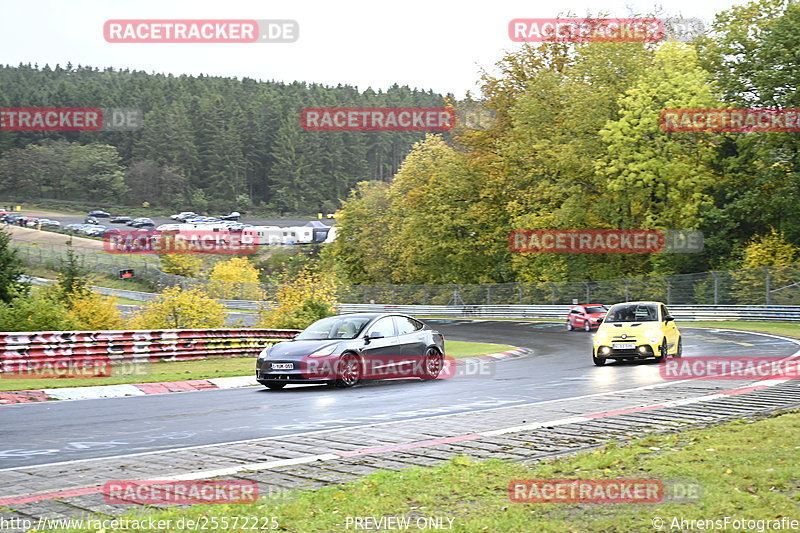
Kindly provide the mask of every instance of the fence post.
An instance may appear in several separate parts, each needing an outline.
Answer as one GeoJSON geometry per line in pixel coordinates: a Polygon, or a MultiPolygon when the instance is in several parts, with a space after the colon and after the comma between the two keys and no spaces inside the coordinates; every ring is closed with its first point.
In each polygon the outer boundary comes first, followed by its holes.
{"type": "Polygon", "coordinates": [[[715,271],[711,271],[714,281],[714,305],[718,305],[719,293],[719,281],[717,273],[715,271]]]}
{"type": "Polygon", "coordinates": [[[550,285],[551,289],[551,303],[552,305],[556,305],[556,287],[554,283],[552,282],[546,282],[550,285]]]}
{"type": "Polygon", "coordinates": [[[765,272],[765,299],[766,305],[771,305],[771,273],[768,267],[762,267],[765,272]]]}
{"type": "Polygon", "coordinates": [[[523,292],[521,283],[518,282],[517,284],[519,300],[519,304],[522,305],[523,303],[523,292]]]}
{"type": "Polygon", "coordinates": [[[669,277],[665,275],[664,278],[666,283],[667,293],[667,305],[671,305],[671,285],[669,277]]]}
{"type": "Polygon", "coordinates": [[[486,290],[486,305],[491,305],[491,286],[489,285],[487,285],[486,290]]]}
{"type": "Polygon", "coordinates": [[[585,286],[586,292],[585,301],[587,304],[590,303],[590,286],[589,282],[583,282],[585,286]]]}
{"type": "Polygon", "coordinates": [[[625,284],[625,301],[630,301],[630,290],[629,281],[627,278],[623,278],[623,280],[625,284]]]}

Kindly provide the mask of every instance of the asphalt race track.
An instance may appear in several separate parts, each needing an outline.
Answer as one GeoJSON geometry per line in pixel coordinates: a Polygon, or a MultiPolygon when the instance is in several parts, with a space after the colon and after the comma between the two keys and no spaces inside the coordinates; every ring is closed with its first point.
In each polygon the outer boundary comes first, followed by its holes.
{"type": "MultiPolygon", "coordinates": [[[[290,386],[281,391],[270,391],[261,387],[168,394],[113,399],[66,401],[9,405],[0,407],[0,469],[84,459],[115,456],[332,429],[525,404],[639,387],[663,382],[656,363],[614,363],[595,368],[590,359],[591,335],[583,331],[567,332],[562,325],[504,321],[430,320],[426,321],[442,332],[447,339],[500,343],[533,349],[533,355],[480,366],[482,375],[466,375],[429,382],[405,380],[364,383],[353,389],[340,390],[319,386],[290,386]]],[[[770,336],[741,332],[695,329],[683,325],[684,356],[789,356],[797,350],[797,344],[770,336]]]]}

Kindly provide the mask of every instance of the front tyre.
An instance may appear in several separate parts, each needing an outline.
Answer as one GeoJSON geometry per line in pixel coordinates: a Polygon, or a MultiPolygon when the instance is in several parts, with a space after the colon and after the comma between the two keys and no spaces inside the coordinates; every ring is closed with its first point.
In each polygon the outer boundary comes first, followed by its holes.
{"type": "Polygon", "coordinates": [[[584,324],[584,329],[586,332],[590,332],[591,330],[591,326],[589,321],[587,319],[584,324]]]}
{"type": "Polygon", "coordinates": [[[440,352],[435,348],[428,348],[424,357],[421,379],[426,380],[432,380],[437,378],[442,370],[444,365],[444,358],[440,352]]]}
{"type": "Polygon", "coordinates": [[[659,347],[659,355],[655,357],[655,362],[659,363],[663,362],[666,358],[668,354],[668,350],[666,338],[665,338],[662,343],[659,347]]]}
{"type": "Polygon", "coordinates": [[[358,357],[352,354],[343,354],[337,362],[338,376],[333,385],[339,388],[349,388],[355,386],[361,379],[362,372],[360,360],[358,357]]]}
{"type": "Polygon", "coordinates": [[[607,363],[605,358],[600,358],[596,357],[595,352],[593,349],[592,358],[594,365],[599,366],[603,366],[607,363]]]}
{"type": "Polygon", "coordinates": [[[677,350],[673,357],[678,358],[682,357],[682,337],[679,337],[679,341],[678,343],[677,350]]]}

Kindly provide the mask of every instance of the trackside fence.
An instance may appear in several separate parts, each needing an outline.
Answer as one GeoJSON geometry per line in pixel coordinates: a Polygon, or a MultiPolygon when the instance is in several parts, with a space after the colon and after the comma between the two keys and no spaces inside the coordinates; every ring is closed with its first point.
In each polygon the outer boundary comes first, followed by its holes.
{"type": "MultiPolygon", "coordinates": [[[[463,318],[486,317],[535,319],[544,320],[565,320],[571,305],[500,305],[492,306],[483,305],[445,306],[397,305],[375,304],[339,304],[336,309],[340,314],[358,312],[388,312],[403,313],[423,317],[425,316],[463,318]]],[[[755,306],[671,305],[668,310],[678,320],[692,321],[703,320],[785,321],[800,322],[800,306],[755,306]]]]}
{"type": "MultiPolygon", "coordinates": [[[[662,301],[669,305],[755,306],[800,306],[800,263],[789,265],[733,270],[588,281],[523,282],[486,284],[399,285],[394,284],[344,285],[338,287],[338,301],[347,304],[378,304],[440,306],[564,305],[574,303],[608,303],[637,300],[662,301]]],[[[280,288],[278,284],[215,281],[180,276],[162,272],[159,257],[106,254],[100,250],[75,248],[86,268],[114,274],[123,269],[134,269],[137,278],[146,280],[159,291],[169,287],[200,288],[213,298],[228,301],[274,301],[280,288]]],[[[55,268],[63,261],[67,246],[20,242],[16,240],[11,243],[23,261],[55,268]]],[[[132,299],[146,300],[145,293],[131,294],[132,299]]],[[[251,304],[242,304],[241,309],[257,309],[251,304]]]]}
{"type": "Polygon", "coordinates": [[[299,331],[295,330],[261,329],[180,329],[176,330],[106,331],[67,331],[0,333],[0,373],[12,373],[29,369],[31,364],[42,365],[67,363],[71,360],[76,359],[106,364],[187,360],[209,357],[223,357],[254,356],[271,343],[292,338],[299,331]]]}

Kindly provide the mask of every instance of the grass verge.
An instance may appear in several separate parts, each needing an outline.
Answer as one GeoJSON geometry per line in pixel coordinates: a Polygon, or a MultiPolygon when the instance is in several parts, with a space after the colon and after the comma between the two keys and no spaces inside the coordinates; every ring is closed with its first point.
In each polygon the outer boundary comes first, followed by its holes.
{"type": "MultiPolygon", "coordinates": [[[[219,357],[189,361],[159,362],[139,365],[134,368],[124,365],[119,367],[123,372],[129,369],[136,372],[135,374],[125,374],[116,376],[80,379],[72,378],[29,379],[0,379],[0,391],[30,390],[52,388],[145,383],[194,380],[251,375],[254,373],[255,361],[253,357],[245,357],[223,358],[219,357]]],[[[514,346],[484,343],[475,343],[456,341],[446,341],[446,352],[454,358],[475,356],[511,350],[514,346]]]]}
{"type": "MultiPolygon", "coordinates": [[[[354,517],[407,517],[414,525],[419,517],[438,519],[453,532],[590,532],[700,531],[713,528],[694,526],[680,520],[711,520],[736,519],[763,520],[798,519],[799,492],[796,466],[800,461],[800,446],[795,438],[800,430],[800,413],[796,411],[765,419],[738,421],[713,428],[650,436],[621,446],[611,443],[602,449],[540,463],[530,468],[521,464],[492,460],[479,462],[460,456],[439,467],[423,467],[394,472],[380,472],[347,484],[293,493],[287,500],[265,499],[253,504],[231,505],[201,505],[146,514],[141,510],[124,516],[131,519],[209,520],[216,517],[276,517],[282,532],[320,532],[353,530],[354,517]],[[698,501],[680,503],[574,504],[514,503],[508,497],[509,482],[521,479],[653,479],[691,483],[702,488],[698,501]]],[[[242,528],[217,527],[217,531],[238,531],[242,528]]],[[[89,529],[69,529],[71,533],[93,531],[89,529]]],[[[120,532],[124,529],[105,529],[105,533],[120,532]]],[[[744,530],[730,526],[731,532],[744,530]]],[[[168,528],[158,531],[178,531],[168,528]]]]}
{"type": "Polygon", "coordinates": [[[800,337],[800,323],[776,321],[765,322],[739,321],[682,321],[678,323],[679,327],[704,327],[713,328],[732,329],[770,333],[795,337],[800,337]]]}

